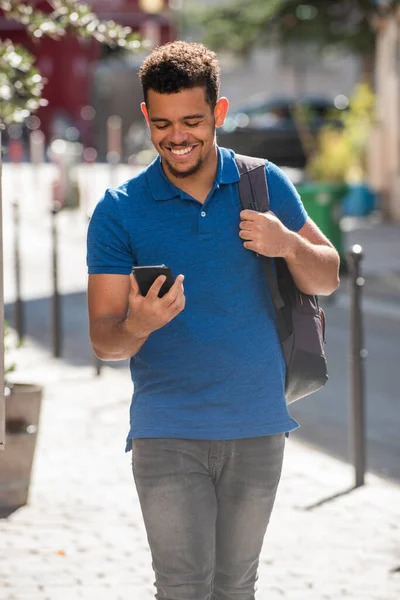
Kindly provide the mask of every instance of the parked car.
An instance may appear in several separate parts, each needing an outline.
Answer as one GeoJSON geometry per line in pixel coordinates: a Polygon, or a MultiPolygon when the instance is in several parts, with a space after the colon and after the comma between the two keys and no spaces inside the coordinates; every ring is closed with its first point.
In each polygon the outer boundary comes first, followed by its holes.
{"type": "Polygon", "coordinates": [[[304,168],[307,159],[306,152],[299,133],[298,108],[306,122],[308,135],[313,138],[323,125],[330,124],[340,127],[340,117],[342,110],[346,109],[348,102],[346,97],[341,95],[333,99],[322,97],[303,97],[298,99],[285,97],[279,97],[255,100],[228,112],[224,126],[217,130],[218,142],[220,146],[231,148],[238,153],[267,159],[281,166],[304,168]]]}

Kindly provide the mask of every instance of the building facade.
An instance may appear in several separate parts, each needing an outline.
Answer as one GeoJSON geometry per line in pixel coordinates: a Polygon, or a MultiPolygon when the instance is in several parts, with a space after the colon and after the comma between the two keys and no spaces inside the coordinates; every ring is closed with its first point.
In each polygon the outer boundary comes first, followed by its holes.
{"type": "MultiPolygon", "coordinates": [[[[92,105],[93,74],[105,51],[103,46],[94,39],[82,39],[69,35],[57,41],[47,37],[34,41],[27,33],[23,25],[5,18],[0,10],[0,39],[8,39],[25,47],[36,56],[38,68],[47,81],[43,93],[49,105],[40,109],[37,114],[41,121],[41,128],[48,140],[59,135],[69,127],[79,132],[79,139],[86,145],[91,145],[93,141],[92,112],[86,108],[92,105]]],[[[143,38],[150,39],[153,44],[169,41],[174,35],[174,26],[169,9],[168,0],[92,0],[90,3],[97,15],[104,20],[112,20],[122,25],[131,27],[133,31],[138,32],[143,38]]],[[[35,4],[40,11],[51,12],[51,8],[45,0],[36,0],[35,4]]]]}
{"type": "Polygon", "coordinates": [[[385,217],[390,220],[400,221],[400,5],[396,10],[385,16],[378,18],[376,22],[377,32],[376,67],[376,126],[371,138],[369,174],[372,187],[380,193],[381,205],[385,217]]]}

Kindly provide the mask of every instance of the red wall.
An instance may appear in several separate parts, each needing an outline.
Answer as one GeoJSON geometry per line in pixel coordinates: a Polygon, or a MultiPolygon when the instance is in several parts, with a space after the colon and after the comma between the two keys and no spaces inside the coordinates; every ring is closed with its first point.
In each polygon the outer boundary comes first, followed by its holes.
{"type": "MultiPolygon", "coordinates": [[[[101,56],[102,46],[94,40],[79,40],[71,35],[57,41],[46,37],[34,42],[19,24],[5,19],[0,12],[0,39],[9,39],[29,49],[37,57],[37,65],[41,73],[47,80],[43,95],[49,102],[48,106],[40,109],[36,115],[42,120],[42,129],[48,139],[52,136],[54,121],[59,114],[67,115],[72,125],[79,129],[84,143],[90,143],[88,122],[81,118],[81,109],[90,103],[91,69],[101,56]]],[[[139,0],[92,0],[93,8],[101,18],[114,20],[119,23],[130,26],[136,32],[144,29],[146,21],[150,20],[158,25],[160,32],[160,44],[172,40],[173,32],[172,24],[167,14],[150,16],[142,13],[139,8],[139,0]]],[[[48,2],[38,1],[37,5],[39,9],[49,12],[48,2]]]]}

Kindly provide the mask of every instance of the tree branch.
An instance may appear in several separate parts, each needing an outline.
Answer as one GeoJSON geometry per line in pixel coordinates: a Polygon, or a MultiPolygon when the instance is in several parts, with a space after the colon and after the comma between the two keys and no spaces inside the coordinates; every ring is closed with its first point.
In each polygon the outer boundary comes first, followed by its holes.
{"type": "Polygon", "coordinates": [[[92,37],[102,43],[112,46],[116,46],[136,51],[143,46],[138,34],[132,32],[131,28],[121,26],[112,21],[101,21],[88,4],[82,3],[77,0],[48,0],[48,3],[53,10],[49,14],[36,9],[30,4],[16,0],[0,0],[0,7],[4,12],[5,17],[16,21],[24,25],[32,36],[37,39],[47,35],[57,40],[67,33],[72,32],[81,37],[92,37]]]}
{"type": "MultiPolygon", "coordinates": [[[[57,40],[69,33],[73,33],[79,37],[94,38],[99,42],[114,47],[119,47],[131,51],[139,51],[144,45],[138,34],[132,32],[131,28],[121,26],[112,21],[101,21],[88,5],[75,0],[47,0],[52,11],[48,13],[35,9],[32,5],[22,0],[0,0],[0,6],[6,18],[14,20],[22,24],[33,38],[38,40],[44,36],[50,37],[57,40]]],[[[9,40],[0,41],[0,122],[8,123],[24,121],[30,113],[36,111],[39,107],[47,104],[46,100],[42,99],[42,92],[45,82],[36,68],[34,57],[23,47],[15,44],[9,40]]]]}

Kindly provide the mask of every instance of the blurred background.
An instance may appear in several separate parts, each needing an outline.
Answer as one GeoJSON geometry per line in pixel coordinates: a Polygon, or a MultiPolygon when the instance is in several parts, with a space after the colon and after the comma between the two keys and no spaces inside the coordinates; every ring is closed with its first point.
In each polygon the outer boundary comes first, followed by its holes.
{"type": "MultiPolygon", "coordinates": [[[[72,365],[91,365],[97,374],[101,368],[94,359],[87,337],[85,243],[86,227],[94,206],[108,186],[118,185],[136,173],[155,156],[139,107],[142,95],[137,74],[142,60],[153,46],[177,39],[204,42],[218,52],[222,69],[222,94],[229,98],[231,107],[224,127],[218,129],[218,143],[242,153],[267,158],[281,166],[295,184],[311,217],[334,243],[341,256],[342,287],[329,299],[321,300],[327,316],[327,350],[331,380],[321,392],[294,405],[293,414],[303,425],[294,435],[345,461],[352,461],[352,388],[354,343],[350,336],[353,321],[348,251],[357,243],[364,251],[357,279],[363,298],[357,309],[361,324],[361,364],[355,365],[364,383],[357,397],[365,406],[365,423],[360,423],[367,450],[367,468],[400,481],[400,394],[395,370],[400,361],[400,13],[398,2],[355,0],[351,3],[337,1],[247,0],[93,0],[89,9],[79,2],[57,0],[24,3],[1,0],[0,7],[0,119],[5,125],[2,137],[3,167],[3,249],[5,317],[11,329],[6,346],[6,375],[25,347],[35,344],[72,365]]],[[[127,366],[113,363],[115,369],[127,366]]]]}

